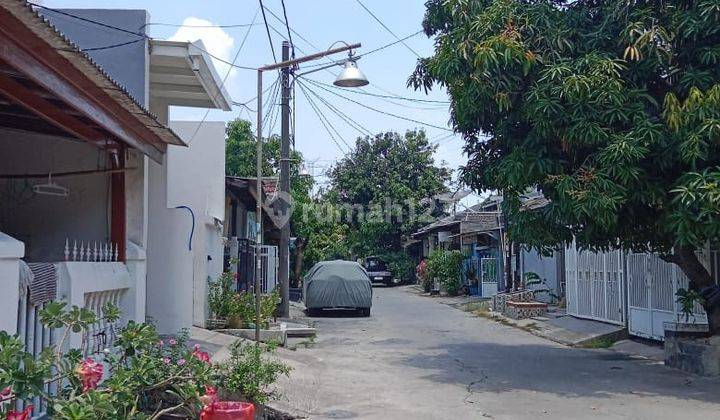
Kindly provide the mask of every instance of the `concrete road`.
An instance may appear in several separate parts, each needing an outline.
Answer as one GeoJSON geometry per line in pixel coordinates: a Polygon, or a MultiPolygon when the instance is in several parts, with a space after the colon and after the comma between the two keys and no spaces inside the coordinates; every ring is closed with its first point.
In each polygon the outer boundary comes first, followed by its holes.
{"type": "Polygon", "coordinates": [[[281,354],[294,368],[291,378],[281,383],[283,397],[275,405],[315,419],[537,419],[720,419],[720,381],[691,376],[650,361],[630,358],[609,350],[586,350],[567,348],[517,329],[476,317],[412,292],[406,288],[376,288],[371,318],[331,316],[315,318],[319,335],[312,346],[294,351],[282,349],[281,354]]]}

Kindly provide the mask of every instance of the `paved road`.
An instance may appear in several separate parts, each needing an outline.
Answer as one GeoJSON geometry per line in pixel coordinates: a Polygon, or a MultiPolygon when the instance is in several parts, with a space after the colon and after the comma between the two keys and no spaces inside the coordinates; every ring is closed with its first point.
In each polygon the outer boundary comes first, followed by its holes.
{"type": "Polygon", "coordinates": [[[720,382],[688,375],[645,360],[632,359],[609,350],[590,350],[570,349],[519,330],[468,314],[426,297],[417,295],[404,287],[390,289],[376,288],[372,316],[368,318],[348,317],[327,317],[315,318],[319,334],[313,347],[296,351],[282,350],[282,355],[295,369],[291,378],[281,384],[284,396],[277,406],[292,409],[311,418],[414,419],[593,419],[720,419],[720,382]]]}

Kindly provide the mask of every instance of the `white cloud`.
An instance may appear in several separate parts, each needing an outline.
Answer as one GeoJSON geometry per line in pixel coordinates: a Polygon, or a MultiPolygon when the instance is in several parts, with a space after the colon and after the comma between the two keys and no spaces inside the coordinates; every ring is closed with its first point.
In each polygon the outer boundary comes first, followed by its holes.
{"type": "MultiPolygon", "coordinates": [[[[186,17],[182,24],[187,26],[180,27],[173,36],[168,39],[172,41],[186,41],[193,42],[199,40],[203,42],[205,49],[213,55],[218,57],[226,61],[231,61],[234,48],[235,40],[226,32],[222,28],[216,27],[196,27],[199,26],[213,26],[212,22],[207,20],[195,17],[186,17]]],[[[222,62],[212,57],[217,72],[223,79],[229,70],[231,71],[228,77],[228,83],[234,76],[237,69],[231,69],[229,65],[222,62]]]]}

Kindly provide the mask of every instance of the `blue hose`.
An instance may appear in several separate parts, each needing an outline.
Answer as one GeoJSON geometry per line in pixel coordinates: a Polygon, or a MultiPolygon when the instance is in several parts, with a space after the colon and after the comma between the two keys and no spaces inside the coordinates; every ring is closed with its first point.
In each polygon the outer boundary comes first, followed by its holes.
{"type": "Polygon", "coordinates": [[[177,206],[174,208],[179,209],[186,209],[190,212],[192,219],[192,225],[188,243],[188,248],[191,252],[192,250],[192,241],[194,233],[195,223],[195,216],[193,211],[190,207],[186,206],[182,205],[184,206],[177,206]]]}

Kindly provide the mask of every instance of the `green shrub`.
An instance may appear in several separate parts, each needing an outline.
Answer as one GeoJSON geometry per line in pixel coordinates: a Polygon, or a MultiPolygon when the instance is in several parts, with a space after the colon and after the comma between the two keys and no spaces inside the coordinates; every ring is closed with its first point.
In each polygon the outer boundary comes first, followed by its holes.
{"type": "Polygon", "coordinates": [[[274,353],[275,345],[263,346],[236,341],[230,348],[230,358],[225,362],[215,364],[214,375],[216,381],[224,392],[230,394],[223,397],[230,398],[237,398],[237,396],[255,403],[264,404],[274,396],[269,387],[282,375],[289,376],[291,370],[289,366],[264,355],[274,353]]]}
{"type": "MultiPolygon", "coordinates": [[[[233,297],[230,307],[230,316],[236,316],[243,320],[245,327],[255,323],[256,315],[255,295],[251,292],[242,292],[233,297]]],[[[266,328],[269,324],[269,320],[273,317],[277,307],[279,298],[279,294],[276,288],[272,293],[261,295],[260,302],[260,311],[261,325],[266,328]]]]}
{"type": "Polygon", "coordinates": [[[219,279],[209,284],[208,297],[208,307],[212,314],[216,318],[226,318],[231,315],[232,306],[235,293],[232,287],[234,278],[234,274],[230,272],[226,272],[221,275],[219,279]]]}
{"type": "Polygon", "coordinates": [[[394,275],[392,276],[404,282],[410,282],[413,277],[414,264],[411,258],[404,252],[390,252],[383,255],[382,258],[386,261],[389,271],[394,275]]]}
{"type": "Polygon", "coordinates": [[[448,294],[455,297],[459,293],[462,270],[461,264],[464,258],[461,252],[456,250],[450,251],[441,250],[439,249],[432,252],[427,260],[427,277],[431,283],[435,278],[444,286],[448,294]]]}

